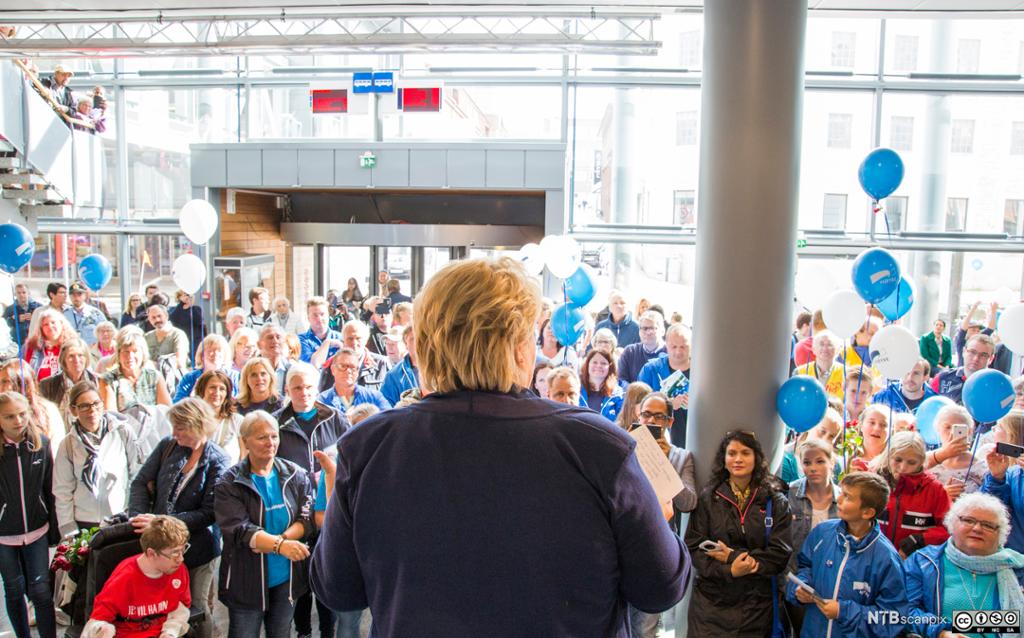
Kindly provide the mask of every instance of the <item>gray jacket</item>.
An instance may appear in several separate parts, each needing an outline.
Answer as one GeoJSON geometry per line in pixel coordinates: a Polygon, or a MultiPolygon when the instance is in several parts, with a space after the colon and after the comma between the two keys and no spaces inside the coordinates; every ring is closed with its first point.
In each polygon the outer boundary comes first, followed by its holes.
{"type": "MultiPolygon", "coordinates": [[[[793,554],[790,560],[790,569],[793,573],[797,572],[796,559],[805,540],[810,533],[811,529],[813,506],[812,502],[806,494],[806,476],[790,483],[788,497],[793,520],[791,529],[793,554]]],[[[833,498],[827,514],[830,519],[838,518],[837,502],[840,492],[839,486],[832,482],[833,498]]]]}

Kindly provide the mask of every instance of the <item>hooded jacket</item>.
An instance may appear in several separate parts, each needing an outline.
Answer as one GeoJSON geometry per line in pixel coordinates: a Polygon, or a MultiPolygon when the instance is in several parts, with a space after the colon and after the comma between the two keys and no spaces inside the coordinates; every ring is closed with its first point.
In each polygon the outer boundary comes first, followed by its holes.
{"type": "Polygon", "coordinates": [[[40,435],[41,444],[38,450],[31,450],[27,439],[17,444],[9,443],[0,435],[0,442],[3,446],[3,454],[0,458],[0,536],[11,536],[27,534],[49,524],[52,538],[57,533],[57,526],[52,485],[52,474],[53,464],[49,439],[40,435]]]}
{"type": "Polygon", "coordinates": [[[879,515],[878,520],[884,534],[892,542],[894,546],[908,556],[925,545],[937,545],[945,541],[950,535],[942,523],[951,505],[949,497],[943,486],[933,475],[925,470],[914,474],[900,476],[891,494],[885,511],[879,515]]]}
{"type": "Polygon", "coordinates": [[[740,510],[728,485],[724,483],[707,487],[701,492],[696,509],[691,515],[685,537],[697,575],[693,590],[688,623],[688,635],[703,637],[768,634],[772,618],[772,578],[784,572],[790,560],[792,518],[786,496],[766,485],[754,488],[744,508],[740,510]],[[761,565],[757,572],[737,578],[731,575],[731,564],[745,551],[761,565]],[[705,540],[722,541],[733,550],[726,564],[712,558],[698,546],[705,540]],[[767,502],[770,497],[773,503],[773,525],[766,545],[767,502]]]}
{"type": "Polygon", "coordinates": [[[1006,547],[1024,553],[1024,471],[1021,467],[1014,465],[1006,471],[1003,481],[996,481],[990,473],[986,474],[981,491],[999,498],[1009,511],[1011,527],[1006,547]]]}
{"type": "Polygon", "coordinates": [[[791,604],[803,606],[806,611],[800,635],[827,638],[895,637],[901,634],[904,625],[885,622],[872,622],[871,612],[895,612],[906,616],[907,600],[901,560],[893,545],[882,535],[876,523],[860,541],[850,535],[845,521],[834,519],[822,523],[811,531],[798,554],[798,577],[813,588],[824,599],[838,599],[840,607],[838,618],[831,620],[827,619],[815,604],[803,604],[796,597],[796,583],[787,582],[786,597],[791,604]]]}
{"type": "MultiPolygon", "coordinates": [[[[216,521],[223,535],[223,545],[218,584],[220,599],[226,606],[267,611],[270,590],[267,585],[265,556],[253,550],[250,544],[255,533],[263,530],[265,504],[253,482],[250,463],[247,457],[223,473],[215,488],[216,521]]],[[[313,535],[314,527],[310,518],[313,493],[308,473],[295,464],[280,458],[274,458],[273,464],[279,478],[284,500],[289,516],[289,526],[300,520],[306,533],[301,541],[313,535]]],[[[293,602],[308,591],[308,559],[290,563],[289,580],[289,597],[293,602]]]]}
{"type": "MultiPolygon", "coordinates": [[[[912,411],[908,406],[901,390],[901,382],[890,382],[885,389],[881,390],[872,397],[871,403],[886,405],[891,407],[894,411],[901,412],[911,412],[916,413],[916,408],[912,411]]],[[[936,393],[929,384],[925,383],[922,387],[924,392],[922,402],[927,399],[936,395],[936,393]]]]}
{"type": "Polygon", "coordinates": [[[394,406],[398,403],[403,392],[419,387],[419,376],[418,369],[413,365],[409,355],[405,355],[401,361],[388,372],[380,389],[385,398],[394,406]]]}
{"type": "MultiPolygon", "coordinates": [[[[943,558],[948,541],[940,544],[925,547],[908,558],[903,564],[909,611],[908,616],[923,620],[930,617],[934,619],[934,623],[921,622],[907,626],[908,631],[930,638],[937,638],[943,631],[953,631],[952,622],[942,622],[942,598],[944,586],[943,558]]],[[[999,591],[997,586],[993,588],[991,601],[995,609],[999,607],[999,591]]],[[[1024,578],[1024,570],[1017,570],[1018,583],[1024,578]]]]}
{"type": "Polygon", "coordinates": [[[634,320],[631,313],[628,311],[618,323],[614,322],[611,315],[596,324],[595,331],[605,328],[609,329],[616,337],[618,347],[624,347],[640,342],[639,324],[634,320]]]}
{"type": "Polygon", "coordinates": [[[347,418],[337,410],[317,400],[314,404],[316,411],[313,421],[314,425],[310,436],[306,435],[299,423],[293,407],[290,405],[277,412],[274,416],[278,420],[280,441],[277,456],[292,462],[308,472],[320,471],[320,468],[313,455],[314,450],[324,451],[335,444],[340,437],[350,428],[347,418]]]}

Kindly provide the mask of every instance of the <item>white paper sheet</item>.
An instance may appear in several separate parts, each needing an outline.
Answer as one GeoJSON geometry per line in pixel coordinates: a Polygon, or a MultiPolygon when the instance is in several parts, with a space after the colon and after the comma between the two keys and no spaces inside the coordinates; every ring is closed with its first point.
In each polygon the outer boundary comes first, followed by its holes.
{"type": "Polygon", "coordinates": [[[638,427],[629,433],[637,441],[636,454],[641,468],[653,487],[660,503],[665,503],[677,495],[684,487],[681,479],[661,448],[646,427],[638,427]]]}

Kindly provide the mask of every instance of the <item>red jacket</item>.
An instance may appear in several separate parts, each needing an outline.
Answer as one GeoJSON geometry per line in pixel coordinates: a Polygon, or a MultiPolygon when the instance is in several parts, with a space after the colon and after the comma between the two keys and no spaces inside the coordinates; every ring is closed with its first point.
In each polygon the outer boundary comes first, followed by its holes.
{"type": "Polygon", "coordinates": [[[815,360],[815,356],[812,349],[813,337],[808,337],[803,339],[794,347],[793,356],[793,360],[796,366],[804,365],[815,360]]]}
{"type": "Polygon", "coordinates": [[[921,547],[928,545],[937,545],[946,541],[949,535],[944,525],[944,519],[951,505],[949,497],[943,486],[933,475],[925,470],[915,474],[901,476],[891,493],[885,512],[878,517],[882,532],[894,545],[908,556],[921,547]],[[894,530],[890,521],[897,521],[894,530]]]}

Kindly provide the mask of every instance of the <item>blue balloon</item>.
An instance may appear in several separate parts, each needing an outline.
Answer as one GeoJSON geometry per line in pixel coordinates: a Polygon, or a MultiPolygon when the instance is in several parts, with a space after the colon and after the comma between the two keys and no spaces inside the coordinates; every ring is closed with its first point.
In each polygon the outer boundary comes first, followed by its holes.
{"type": "Polygon", "coordinates": [[[935,420],[939,411],[947,406],[957,405],[954,401],[942,395],[935,395],[926,399],[920,404],[915,412],[916,420],[916,429],[929,446],[939,445],[941,440],[935,427],[935,420]]]}
{"type": "Polygon", "coordinates": [[[564,281],[565,293],[568,299],[574,306],[581,307],[586,306],[594,297],[596,293],[596,285],[593,271],[589,265],[585,264],[581,264],[579,268],[569,277],[564,281]]]}
{"type": "Polygon", "coordinates": [[[895,292],[900,281],[900,267],[894,256],[887,250],[878,247],[865,250],[854,261],[851,274],[854,289],[867,303],[878,304],[895,292]]]}
{"type": "Polygon", "coordinates": [[[972,374],[967,380],[963,387],[962,396],[963,403],[975,420],[980,423],[989,423],[997,421],[1010,412],[1016,399],[1011,378],[1001,371],[989,368],[972,374]]]}
{"type": "Polygon", "coordinates": [[[801,433],[807,431],[819,423],[824,416],[828,406],[825,390],[821,383],[813,377],[805,376],[794,376],[784,382],[778,391],[776,399],[777,410],[784,423],[794,430],[801,433]]]}
{"type": "Polygon", "coordinates": [[[34,240],[30,233],[22,226],[14,223],[0,224],[0,270],[9,274],[13,274],[29,263],[34,253],[34,240]]]}
{"type": "Polygon", "coordinates": [[[901,278],[898,286],[896,290],[877,305],[878,308],[888,320],[894,321],[907,314],[911,308],[914,302],[914,290],[912,284],[905,278],[901,278]]]}
{"type": "Polygon", "coordinates": [[[78,271],[79,277],[86,287],[95,292],[100,290],[108,284],[112,276],[112,266],[105,256],[97,254],[91,254],[82,259],[79,264],[78,271]]]}
{"type": "Polygon", "coordinates": [[[862,188],[872,199],[876,201],[886,198],[898,188],[904,176],[904,165],[899,155],[893,150],[886,148],[877,148],[869,153],[859,167],[858,176],[862,188]]]}
{"type": "Polygon", "coordinates": [[[585,318],[581,309],[570,304],[561,304],[554,309],[550,320],[553,334],[560,343],[565,346],[573,345],[584,335],[586,324],[585,318]]]}

